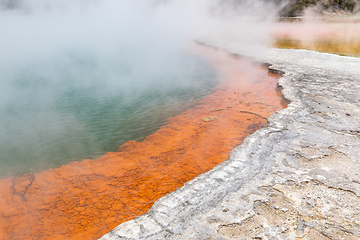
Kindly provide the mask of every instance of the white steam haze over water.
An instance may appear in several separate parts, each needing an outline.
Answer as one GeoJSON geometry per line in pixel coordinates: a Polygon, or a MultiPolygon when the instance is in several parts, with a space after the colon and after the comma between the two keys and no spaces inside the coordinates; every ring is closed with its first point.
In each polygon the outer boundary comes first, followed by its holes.
{"type": "Polygon", "coordinates": [[[168,117],[179,113],[194,104],[196,100],[210,92],[217,82],[216,73],[205,58],[187,53],[188,47],[195,38],[219,34],[253,43],[261,43],[267,40],[265,21],[275,16],[274,6],[264,1],[189,1],[101,0],[62,1],[48,0],[1,0],[0,5],[0,178],[28,172],[32,169],[37,171],[60,166],[74,160],[78,161],[87,158],[95,158],[109,151],[116,151],[118,146],[129,140],[140,140],[160,127],[168,117]]]}

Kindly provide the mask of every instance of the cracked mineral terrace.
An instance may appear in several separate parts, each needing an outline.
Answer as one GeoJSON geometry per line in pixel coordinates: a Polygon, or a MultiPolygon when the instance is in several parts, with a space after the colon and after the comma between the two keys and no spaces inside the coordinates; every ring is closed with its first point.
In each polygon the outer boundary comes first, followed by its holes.
{"type": "MultiPolygon", "coordinates": [[[[360,76],[360,59],[304,50],[268,49],[264,57],[256,60],[270,65],[269,70],[284,73],[278,83],[285,98],[291,101],[287,108],[279,111],[268,118],[269,127],[261,129],[246,138],[244,142],[231,152],[229,159],[208,172],[190,181],[174,192],[159,199],[147,213],[130,221],[123,223],[101,238],[101,240],[112,239],[303,239],[360,239],[360,76]]],[[[250,56],[239,44],[213,40],[202,43],[224,49],[234,54],[250,56]]]]}

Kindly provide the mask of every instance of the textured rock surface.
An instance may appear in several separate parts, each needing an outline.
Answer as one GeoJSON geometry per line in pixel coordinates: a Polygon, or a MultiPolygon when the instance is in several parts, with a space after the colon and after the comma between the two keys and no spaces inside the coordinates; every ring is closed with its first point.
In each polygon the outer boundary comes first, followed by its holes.
{"type": "MultiPolygon", "coordinates": [[[[258,58],[257,61],[271,64],[270,70],[285,73],[279,81],[284,97],[291,101],[288,108],[277,112],[267,119],[271,126],[257,131],[246,139],[243,144],[233,150],[228,160],[206,173],[187,183],[180,189],[159,199],[153,206],[149,212],[131,221],[123,223],[100,239],[108,239],[337,239],[360,239],[360,75],[360,59],[302,50],[291,50],[269,49],[264,58],[258,58]]],[[[213,41],[203,42],[240,55],[250,55],[238,44],[213,41]]]]}

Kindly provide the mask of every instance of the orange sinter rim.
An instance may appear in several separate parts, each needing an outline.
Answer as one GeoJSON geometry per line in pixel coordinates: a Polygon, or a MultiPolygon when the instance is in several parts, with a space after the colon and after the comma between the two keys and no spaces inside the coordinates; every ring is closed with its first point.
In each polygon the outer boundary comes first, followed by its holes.
{"type": "Polygon", "coordinates": [[[195,107],[169,119],[167,124],[141,142],[130,141],[120,146],[119,151],[107,153],[98,159],[71,163],[58,168],[30,175],[26,174],[20,177],[0,180],[0,239],[97,239],[121,223],[147,212],[156,200],[180,187],[187,181],[207,171],[227,159],[231,150],[242,142],[244,138],[258,129],[267,126],[266,118],[276,111],[286,107],[281,95],[276,89],[279,75],[269,74],[266,68],[236,57],[225,52],[199,46],[195,54],[204,54],[217,70],[221,81],[214,91],[198,102],[195,107]]]}

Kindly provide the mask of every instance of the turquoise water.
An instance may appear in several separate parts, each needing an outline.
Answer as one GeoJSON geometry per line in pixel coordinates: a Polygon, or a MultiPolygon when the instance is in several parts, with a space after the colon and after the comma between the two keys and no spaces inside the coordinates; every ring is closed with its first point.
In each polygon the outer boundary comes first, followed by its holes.
{"type": "Polygon", "coordinates": [[[116,151],[121,144],[130,140],[140,141],[163,125],[167,119],[193,106],[199,98],[209,93],[217,83],[216,74],[204,58],[194,55],[175,53],[165,55],[160,59],[134,59],[123,52],[108,58],[104,58],[88,52],[75,51],[56,55],[43,59],[36,59],[32,62],[5,69],[1,68],[2,78],[0,84],[0,176],[5,177],[27,173],[32,169],[35,172],[61,166],[70,162],[96,158],[109,151],[116,151]]]}

